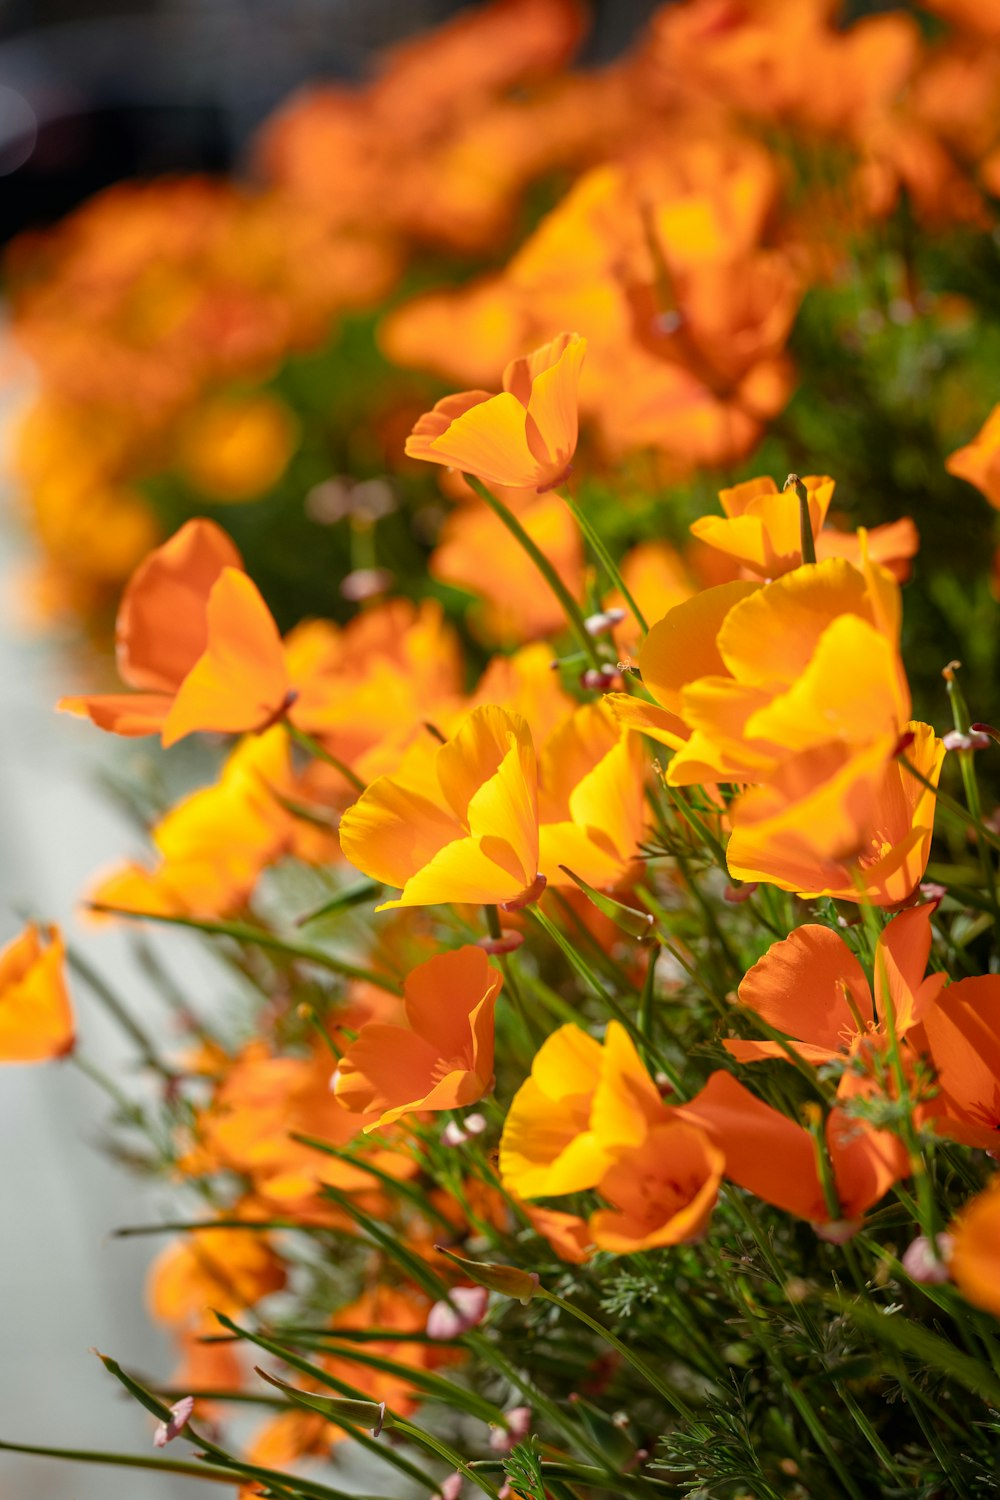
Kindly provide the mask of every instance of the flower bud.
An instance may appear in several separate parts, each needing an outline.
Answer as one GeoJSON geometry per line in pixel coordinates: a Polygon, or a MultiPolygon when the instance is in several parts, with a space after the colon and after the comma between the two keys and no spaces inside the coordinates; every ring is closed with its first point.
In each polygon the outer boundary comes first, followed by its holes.
{"type": "Polygon", "coordinates": [[[525,1271],[519,1268],[490,1262],[477,1262],[458,1255],[439,1244],[436,1249],[458,1265],[477,1285],[518,1300],[525,1304],[535,1296],[541,1286],[537,1273],[525,1271]]]}

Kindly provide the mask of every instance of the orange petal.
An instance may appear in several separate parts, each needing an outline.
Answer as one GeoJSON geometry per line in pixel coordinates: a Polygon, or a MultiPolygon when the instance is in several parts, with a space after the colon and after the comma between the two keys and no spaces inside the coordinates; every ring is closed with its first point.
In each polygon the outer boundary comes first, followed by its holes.
{"type": "Polygon", "coordinates": [[[72,1049],[74,1042],[74,1021],[64,974],[65,948],[59,929],[54,926],[44,928],[31,924],[0,952],[0,1062],[37,1062],[63,1056],[72,1049]]]}
{"type": "Polygon", "coordinates": [[[174,692],[205,649],[207,631],[205,613],[210,592],[225,567],[242,569],[240,553],[225,532],[210,520],[196,519],[185,524],[172,538],[149,555],[133,574],[123,595],[116,623],[116,645],[119,674],[133,688],[174,692]]]}
{"type": "Polygon", "coordinates": [[[181,684],[163,730],[163,744],[168,747],[190,733],[199,731],[240,732],[261,729],[281,711],[290,689],[280,635],[272,617],[257,588],[245,573],[226,567],[213,586],[206,611],[207,647],[181,684]]]}
{"type": "Polygon", "coordinates": [[[687,684],[706,676],[727,675],[727,669],[716,643],[721,627],[731,610],[759,590],[760,584],[736,581],[705,590],[673,608],[650,631],[639,654],[639,665],[643,683],[661,705],[673,713],[682,715],[681,689],[687,684]]]}
{"type": "Polygon", "coordinates": [[[748,972],[738,988],[739,1003],[752,1009],[773,1027],[794,1038],[834,1053],[845,1049],[859,1028],[844,993],[851,995],[855,1009],[865,1023],[873,1021],[872,996],[863,969],[842,938],[831,930],[816,924],[807,924],[794,930],[786,939],[776,942],[748,972]]]}
{"type": "Polygon", "coordinates": [[[57,702],[58,710],[89,718],[93,723],[104,730],[128,737],[161,734],[174,701],[172,696],[166,694],[135,693],[64,697],[57,702]]]}

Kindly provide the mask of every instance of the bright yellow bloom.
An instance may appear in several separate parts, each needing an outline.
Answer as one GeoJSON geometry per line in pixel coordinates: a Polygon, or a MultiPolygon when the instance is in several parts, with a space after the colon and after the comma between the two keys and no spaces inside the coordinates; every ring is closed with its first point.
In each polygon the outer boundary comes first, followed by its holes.
{"type": "Polygon", "coordinates": [[[340,829],[342,851],[362,872],[403,893],[379,908],[458,902],[495,903],[515,901],[535,886],[539,865],[537,767],[530,729],[520,716],[489,704],[469,713],[455,734],[428,757],[419,746],[405,758],[396,775],[379,777],[343,816],[340,829]]]}

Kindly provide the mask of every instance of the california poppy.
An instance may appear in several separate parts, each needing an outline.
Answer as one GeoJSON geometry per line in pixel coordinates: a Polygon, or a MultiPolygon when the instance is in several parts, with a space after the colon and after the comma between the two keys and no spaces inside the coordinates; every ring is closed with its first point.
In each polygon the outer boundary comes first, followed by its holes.
{"type": "Polygon", "coordinates": [[[59,928],[52,926],[44,928],[32,923],[0,952],[0,1062],[33,1062],[64,1056],[74,1046],[74,1020],[64,975],[65,947],[59,928]]]}
{"type": "Polygon", "coordinates": [[[339,829],[342,851],[358,869],[385,884],[402,888],[401,896],[378,908],[458,902],[495,903],[519,900],[536,888],[538,869],[537,767],[530,729],[520,716],[489,704],[468,713],[453,737],[430,753],[407,756],[396,776],[380,776],[344,815],[339,829]]]}
{"type": "Polygon", "coordinates": [[[333,1078],[336,1097],[356,1114],[377,1112],[378,1117],[364,1128],[368,1131],[414,1111],[456,1109],[476,1102],[493,1085],[493,1009],[503,979],[481,948],[468,946],[437,955],[414,968],[405,980],[402,1024],[372,1022],[364,1026],[340,1059],[333,1078]]]}
{"type": "Polygon", "coordinates": [[[486,483],[545,490],[560,484],[566,477],[577,443],[577,385],[587,342],[575,333],[563,333],[527,356],[510,362],[504,371],[500,395],[477,390],[445,398],[419,420],[405,446],[408,456],[457,467],[474,475],[486,483]]]}
{"type": "Polygon", "coordinates": [[[60,699],[59,708],[90,717],[99,727],[128,736],[159,733],[166,747],[194,731],[243,732],[265,728],[285,711],[294,697],[277,628],[255,585],[243,571],[238,554],[225,534],[210,521],[190,521],[141,565],[125,590],[115,627],[120,675],[139,693],[72,697],[60,699]]]}

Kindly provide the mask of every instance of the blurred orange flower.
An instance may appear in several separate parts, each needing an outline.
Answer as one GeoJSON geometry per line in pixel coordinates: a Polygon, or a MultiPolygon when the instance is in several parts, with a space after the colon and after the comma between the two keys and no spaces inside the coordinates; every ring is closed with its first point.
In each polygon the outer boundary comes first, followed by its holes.
{"type": "Polygon", "coordinates": [[[364,1026],[339,1061],[334,1077],[334,1095],[354,1113],[378,1113],[378,1118],[365,1126],[366,1132],[418,1110],[456,1109],[476,1102],[492,1087],[494,1045],[493,1010],[503,979],[479,947],[469,946],[434,956],[411,971],[404,983],[404,1024],[372,1022],[364,1026]]]}
{"type": "Polygon", "coordinates": [[[1000,403],[991,412],[979,432],[970,443],[953,452],[946,460],[945,465],[948,472],[961,478],[976,486],[993,506],[1000,508],[1000,403]]]}
{"type": "Polygon", "coordinates": [[[948,1268],[958,1288],[970,1302],[1000,1317],[1000,1177],[994,1177],[985,1191],[970,1200],[950,1227],[952,1242],[948,1268]]]}
{"type": "Polygon", "coordinates": [[[74,1020],[64,974],[65,946],[60,930],[54,926],[42,928],[33,922],[0,952],[0,1062],[35,1062],[60,1057],[72,1050],[75,1041],[74,1020]]]}
{"type": "Polygon", "coordinates": [[[567,475],[577,442],[577,387],[587,342],[577,334],[564,332],[526,357],[513,360],[504,370],[500,395],[477,391],[446,397],[419,420],[405,445],[408,456],[460,468],[487,483],[542,491],[561,484],[567,475]]]}
{"type": "Polygon", "coordinates": [[[238,552],[222,531],[208,520],[191,521],[146,559],[130,580],[119,610],[116,633],[119,670],[126,683],[143,691],[133,694],[96,695],[63,698],[58,707],[88,717],[101,728],[129,736],[159,733],[165,747],[196,731],[242,732],[267,728],[294,700],[280,636],[271,615],[254,584],[243,571],[238,552]]]}

